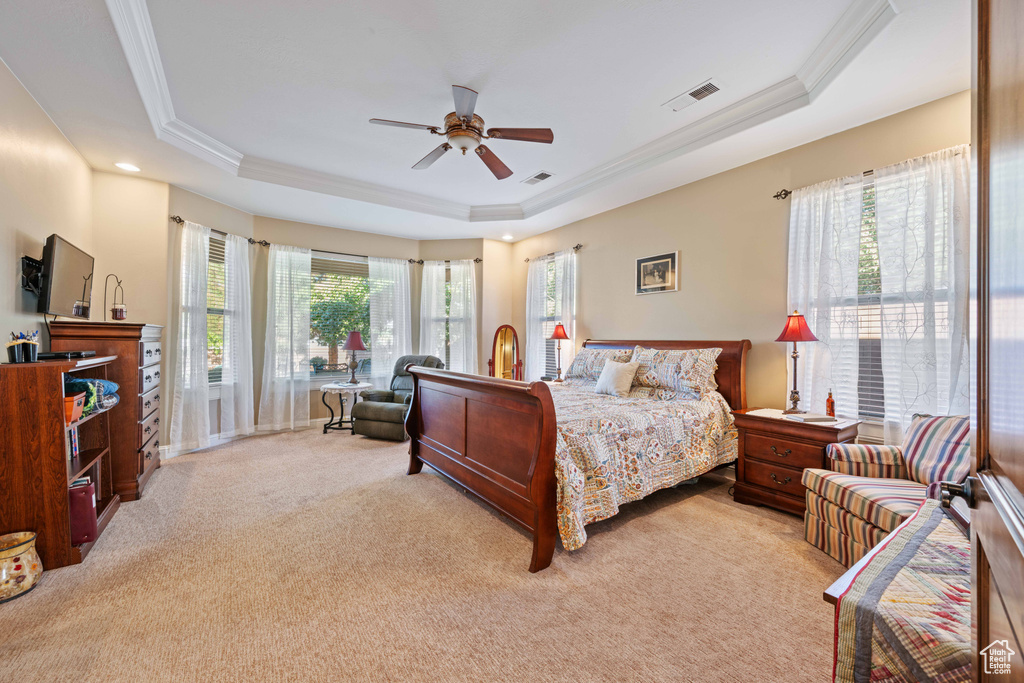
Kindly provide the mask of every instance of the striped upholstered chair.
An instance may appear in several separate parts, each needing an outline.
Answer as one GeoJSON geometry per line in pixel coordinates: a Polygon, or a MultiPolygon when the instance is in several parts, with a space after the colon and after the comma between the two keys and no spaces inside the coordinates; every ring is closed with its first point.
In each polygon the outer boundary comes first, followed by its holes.
{"type": "Polygon", "coordinates": [[[915,416],[902,446],[831,444],[827,452],[829,469],[806,469],[802,481],[806,488],[805,539],[848,567],[851,566],[914,512],[927,497],[935,497],[939,481],[962,482],[970,472],[969,418],[957,416],[945,417],[915,416]]]}

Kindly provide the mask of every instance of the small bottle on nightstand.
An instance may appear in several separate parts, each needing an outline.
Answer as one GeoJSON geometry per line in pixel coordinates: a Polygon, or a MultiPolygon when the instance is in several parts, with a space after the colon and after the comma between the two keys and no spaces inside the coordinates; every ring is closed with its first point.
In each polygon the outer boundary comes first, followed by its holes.
{"type": "Polygon", "coordinates": [[[832,391],[830,388],[826,402],[826,415],[830,417],[835,417],[835,403],[834,399],[832,395],[832,391]]]}

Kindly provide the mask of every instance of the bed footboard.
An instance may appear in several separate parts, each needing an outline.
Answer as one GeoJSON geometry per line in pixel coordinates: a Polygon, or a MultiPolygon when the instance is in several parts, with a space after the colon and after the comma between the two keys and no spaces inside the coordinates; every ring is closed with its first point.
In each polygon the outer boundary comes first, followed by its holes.
{"type": "Polygon", "coordinates": [[[549,388],[542,382],[526,383],[431,369],[410,365],[407,369],[414,379],[414,395],[406,421],[406,429],[411,438],[409,475],[420,472],[424,462],[532,533],[534,542],[530,571],[537,572],[550,565],[557,537],[556,488],[554,463],[556,432],[555,411],[549,388]]]}

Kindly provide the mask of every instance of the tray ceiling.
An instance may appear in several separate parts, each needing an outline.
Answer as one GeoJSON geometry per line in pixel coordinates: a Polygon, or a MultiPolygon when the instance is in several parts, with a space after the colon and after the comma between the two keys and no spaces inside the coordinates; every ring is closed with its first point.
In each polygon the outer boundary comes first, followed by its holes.
{"type": "Polygon", "coordinates": [[[723,159],[748,161],[839,130],[969,87],[969,5],[963,0],[855,0],[790,0],[784,3],[726,0],[700,2],[592,0],[473,3],[393,1],[358,5],[317,0],[300,3],[242,0],[90,0],[72,4],[44,0],[6,5],[0,25],[0,54],[94,167],[105,171],[113,161],[132,160],[147,174],[258,214],[414,237],[527,236],[723,169],[723,159]],[[452,83],[479,90],[477,110],[489,126],[551,127],[556,135],[552,146],[494,139],[488,145],[515,173],[497,182],[478,159],[449,153],[424,172],[410,168],[440,140],[422,131],[370,126],[367,119],[377,117],[437,125],[451,108],[452,83]],[[721,91],[676,113],[661,104],[712,77],[725,86],[721,91]],[[853,91],[841,82],[863,80],[865,68],[881,60],[872,91],[853,91]],[[519,183],[541,169],[556,175],[537,186],[519,183]],[[755,143],[742,132],[756,128],[770,137],[755,143]],[[742,138],[749,153],[740,155],[729,143],[742,138]],[[722,155],[693,154],[710,146],[722,155]]]}

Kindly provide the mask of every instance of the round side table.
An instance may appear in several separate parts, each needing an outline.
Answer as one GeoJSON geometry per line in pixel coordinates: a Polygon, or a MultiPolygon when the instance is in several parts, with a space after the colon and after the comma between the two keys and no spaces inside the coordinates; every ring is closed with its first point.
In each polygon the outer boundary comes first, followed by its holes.
{"type": "Polygon", "coordinates": [[[354,406],[358,399],[359,393],[373,388],[372,384],[364,382],[353,384],[336,382],[322,385],[320,388],[322,393],[322,402],[328,409],[330,413],[330,418],[323,428],[324,435],[330,430],[348,430],[352,433],[354,423],[349,409],[349,418],[345,418],[346,395],[351,394],[352,398],[350,405],[354,406]],[[334,411],[327,399],[328,394],[337,394],[339,403],[339,413],[336,419],[334,411]]]}

